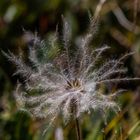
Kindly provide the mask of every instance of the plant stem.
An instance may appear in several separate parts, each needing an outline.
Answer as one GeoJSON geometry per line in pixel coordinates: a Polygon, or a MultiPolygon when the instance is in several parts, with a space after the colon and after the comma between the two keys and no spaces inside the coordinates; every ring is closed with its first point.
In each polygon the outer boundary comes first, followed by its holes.
{"type": "Polygon", "coordinates": [[[76,129],[77,140],[82,140],[81,130],[80,127],[79,121],[76,117],[75,121],[75,125],[76,129]]]}

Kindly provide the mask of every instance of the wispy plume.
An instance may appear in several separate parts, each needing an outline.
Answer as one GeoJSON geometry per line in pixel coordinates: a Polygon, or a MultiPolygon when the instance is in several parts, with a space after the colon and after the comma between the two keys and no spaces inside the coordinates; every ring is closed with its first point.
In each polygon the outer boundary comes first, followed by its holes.
{"type": "Polygon", "coordinates": [[[97,28],[97,21],[91,19],[89,29],[86,35],[80,38],[79,44],[78,42],[78,47],[74,49],[73,54],[70,46],[71,34],[71,29],[69,24],[67,20],[63,17],[63,38],[62,43],[64,46],[62,50],[59,47],[58,33],[56,32],[51,38],[49,42],[41,41],[36,35],[33,45],[30,47],[28,56],[30,63],[26,64],[20,56],[16,56],[10,52],[8,54],[4,53],[7,58],[11,61],[16,64],[17,68],[16,74],[20,74],[25,79],[23,87],[24,87],[24,92],[18,87],[16,94],[17,101],[22,102],[22,104],[34,117],[45,118],[49,118],[50,122],[53,122],[60,114],[66,122],[72,119],[76,119],[82,116],[83,113],[87,113],[93,110],[100,110],[103,112],[108,109],[119,110],[119,106],[114,100],[117,95],[124,90],[119,90],[114,93],[103,94],[99,87],[100,84],[107,83],[113,83],[131,80],[136,80],[139,78],[130,78],[124,77],[120,78],[121,75],[126,73],[126,68],[123,67],[123,60],[133,53],[124,54],[120,59],[111,59],[105,62],[101,65],[97,65],[102,62],[102,54],[110,48],[105,45],[105,46],[92,50],[89,46],[96,32],[97,28]]]}

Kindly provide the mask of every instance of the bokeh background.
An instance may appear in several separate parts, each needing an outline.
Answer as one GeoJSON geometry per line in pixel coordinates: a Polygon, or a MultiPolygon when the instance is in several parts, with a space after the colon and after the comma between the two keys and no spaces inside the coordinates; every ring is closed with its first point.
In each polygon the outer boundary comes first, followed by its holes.
{"type": "MultiPolygon", "coordinates": [[[[27,55],[28,47],[30,44],[32,33],[33,35],[36,31],[41,38],[45,38],[55,31],[57,23],[61,31],[62,20],[61,16],[64,15],[69,20],[72,27],[73,38],[85,32],[89,22],[89,13],[95,17],[99,16],[98,32],[92,43],[92,47],[99,47],[107,43],[111,48],[104,57],[105,60],[107,57],[116,58],[127,52],[133,51],[137,52],[127,59],[124,64],[128,69],[127,75],[131,77],[140,77],[140,0],[71,0],[0,0],[0,140],[76,140],[75,136],[74,123],[72,122],[69,124],[65,125],[61,122],[61,118],[55,126],[48,129],[47,133],[43,137],[42,133],[44,128],[47,124],[45,120],[39,120],[31,118],[27,112],[23,112],[19,110],[14,97],[14,91],[17,81],[20,77],[12,75],[16,69],[14,65],[7,61],[7,58],[4,57],[1,52],[2,50],[6,52],[10,51],[17,55],[21,52],[27,55]],[[25,31],[29,31],[29,34],[25,36],[25,31]]],[[[111,87],[115,90],[118,86],[129,90],[118,97],[118,101],[121,107],[121,111],[117,115],[112,112],[106,112],[106,122],[99,112],[92,113],[90,116],[86,115],[81,120],[83,140],[136,140],[140,140],[140,81],[134,81],[121,84],[116,84],[111,87]]]]}

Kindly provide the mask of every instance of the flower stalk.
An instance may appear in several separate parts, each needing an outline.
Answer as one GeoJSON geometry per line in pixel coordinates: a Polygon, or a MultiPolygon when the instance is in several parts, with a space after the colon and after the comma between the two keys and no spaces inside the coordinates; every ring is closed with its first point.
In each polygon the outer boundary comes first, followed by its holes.
{"type": "Polygon", "coordinates": [[[82,140],[82,135],[80,125],[78,118],[76,118],[75,121],[75,126],[77,138],[77,140],[82,140]]]}

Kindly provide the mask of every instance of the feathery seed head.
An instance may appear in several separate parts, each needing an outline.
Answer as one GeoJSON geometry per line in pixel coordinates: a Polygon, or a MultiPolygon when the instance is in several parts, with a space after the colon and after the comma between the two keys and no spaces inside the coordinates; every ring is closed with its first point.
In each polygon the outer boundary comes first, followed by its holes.
{"type": "Polygon", "coordinates": [[[123,66],[122,60],[131,54],[127,54],[117,60],[111,60],[104,62],[101,66],[97,67],[98,62],[99,62],[103,52],[110,48],[108,46],[104,46],[100,48],[95,49],[91,51],[89,47],[89,44],[94,35],[97,25],[96,21],[91,20],[88,32],[85,36],[81,38],[79,45],[73,53],[70,52],[70,27],[67,21],[63,18],[64,25],[63,36],[63,40],[64,50],[60,51],[58,42],[57,33],[53,36],[54,38],[48,43],[43,42],[36,38],[38,44],[34,44],[29,50],[29,59],[33,66],[26,64],[21,58],[17,57],[10,52],[9,54],[5,54],[10,61],[14,62],[17,66],[17,70],[16,74],[21,74],[25,79],[25,93],[19,90],[17,91],[21,93],[16,94],[18,101],[23,102],[26,109],[30,112],[36,117],[45,118],[49,117],[53,121],[58,116],[62,113],[64,120],[68,120],[71,118],[76,118],[80,117],[83,113],[88,112],[91,110],[105,110],[109,108],[115,110],[119,109],[117,103],[113,100],[115,96],[124,90],[119,90],[113,94],[109,94],[105,95],[99,90],[98,85],[105,83],[119,82],[122,81],[131,80],[131,78],[117,78],[117,75],[125,74],[126,70],[123,66]]]}

